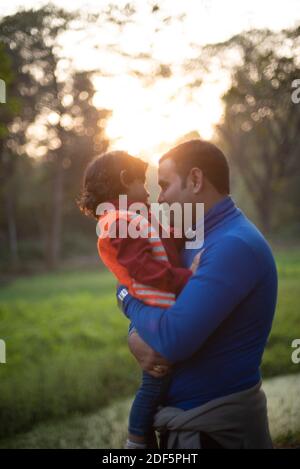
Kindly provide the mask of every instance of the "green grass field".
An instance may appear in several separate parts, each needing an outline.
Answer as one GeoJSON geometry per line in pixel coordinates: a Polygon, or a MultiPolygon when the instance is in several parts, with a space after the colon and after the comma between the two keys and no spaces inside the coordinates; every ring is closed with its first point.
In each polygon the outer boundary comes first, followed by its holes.
{"type": "Polygon", "coordinates": [[[139,371],[133,358],[127,349],[127,335],[128,321],[116,307],[115,294],[115,284],[110,274],[97,270],[92,271],[62,272],[20,279],[0,289],[0,318],[1,330],[0,337],[6,341],[6,365],[0,365],[0,431],[2,436],[30,428],[34,424],[45,419],[64,416],[75,411],[87,412],[109,404],[112,399],[132,393],[139,379],[139,371]]]}
{"type": "MultiPolygon", "coordinates": [[[[26,431],[43,421],[54,422],[77,413],[86,414],[107,406],[118,399],[131,396],[139,383],[140,372],[135,361],[127,349],[127,335],[128,321],[115,306],[115,282],[109,273],[94,269],[89,271],[64,271],[18,279],[0,288],[0,337],[6,341],[7,364],[0,366],[0,437],[13,437],[14,433],[26,431]]],[[[279,251],[276,255],[279,273],[279,301],[272,333],[263,360],[262,371],[264,377],[300,372],[300,366],[291,362],[291,341],[300,337],[299,305],[300,249],[292,251],[279,251]]]]}

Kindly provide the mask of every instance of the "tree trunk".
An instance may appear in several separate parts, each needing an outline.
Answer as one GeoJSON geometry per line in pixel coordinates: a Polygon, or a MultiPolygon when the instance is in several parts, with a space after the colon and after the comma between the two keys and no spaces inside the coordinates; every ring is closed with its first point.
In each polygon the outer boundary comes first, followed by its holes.
{"type": "Polygon", "coordinates": [[[271,201],[269,195],[266,195],[265,190],[264,192],[264,196],[263,196],[256,200],[256,207],[258,214],[263,233],[265,234],[269,234],[271,230],[271,223],[272,213],[271,201]]]}
{"type": "Polygon", "coordinates": [[[9,184],[8,184],[4,190],[4,199],[6,218],[7,222],[8,236],[10,256],[10,263],[13,270],[17,270],[19,266],[18,244],[17,239],[17,232],[15,214],[13,196],[13,192],[9,184]]]}
{"type": "Polygon", "coordinates": [[[47,258],[47,264],[50,269],[55,268],[59,264],[61,252],[62,221],[63,197],[63,169],[61,159],[58,155],[57,157],[56,166],[56,171],[54,179],[53,190],[52,208],[51,223],[49,231],[49,235],[48,242],[46,260],[47,258]]]}

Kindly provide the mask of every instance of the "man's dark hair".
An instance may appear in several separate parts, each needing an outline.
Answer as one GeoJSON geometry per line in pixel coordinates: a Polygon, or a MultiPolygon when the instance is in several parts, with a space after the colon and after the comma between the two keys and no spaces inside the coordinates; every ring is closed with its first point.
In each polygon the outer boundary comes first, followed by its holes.
{"type": "Polygon", "coordinates": [[[139,158],[134,157],[123,151],[113,151],[101,155],[92,160],[88,165],[84,173],[82,190],[79,198],[77,202],[81,211],[87,215],[97,218],[96,212],[97,206],[101,203],[106,202],[126,193],[126,189],[121,182],[120,177],[121,170],[126,170],[126,178],[129,183],[137,180],[145,181],[148,164],[139,158]]]}
{"type": "Polygon", "coordinates": [[[229,171],[228,163],[223,152],[211,143],[200,139],[196,139],[178,145],[169,151],[160,158],[159,163],[168,159],[172,160],[176,167],[176,171],[182,180],[182,187],[185,187],[188,174],[193,167],[196,167],[202,170],[204,175],[217,190],[220,194],[229,194],[230,190],[229,171]]]}

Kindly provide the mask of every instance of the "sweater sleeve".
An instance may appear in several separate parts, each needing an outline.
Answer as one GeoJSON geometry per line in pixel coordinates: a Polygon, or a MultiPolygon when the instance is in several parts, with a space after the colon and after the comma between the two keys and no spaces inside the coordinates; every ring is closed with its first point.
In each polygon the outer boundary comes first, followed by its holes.
{"type": "Polygon", "coordinates": [[[179,296],[175,304],[169,310],[146,305],[128,294],[124,299],[123,308],[124,313],[129,317],[143,340],[157,352],[172,362],[182,361],[189,357],[202,347],[205,342],[255,286],[262,274],[252,249],[241,238],[228,236],[214,247],[206,250],[197,271],[179,296]]]}
{"type": "Polygon", "coordinates": [[[193,273],[189,269],[178,267],[174,267],[169,263],[163,262],[153,257],[150,244],[146,239],[141,237],[134,239],[129,237],[125,238],[117,238],[111,239],[111,243],[117,250],[117,261],[126,268],[130,276],[139,282],[171,293],[179,294],[193,273]]]}

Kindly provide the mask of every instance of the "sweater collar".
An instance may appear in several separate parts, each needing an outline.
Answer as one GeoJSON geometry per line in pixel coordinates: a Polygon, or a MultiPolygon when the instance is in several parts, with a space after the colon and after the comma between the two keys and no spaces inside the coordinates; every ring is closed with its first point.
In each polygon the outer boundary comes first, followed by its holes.
{"type": "MultiPolygon", "coordinates": [[[[236,206],[234,201],[230,196],[226,196],[218,202],[208,210],[204,216],[204,235],[208,232],[232,218],[238,216],[241,212],[236,206]]],[[[196,223],[195,229],[197,230],[201,226],[202,220],[196,223]]]]}

